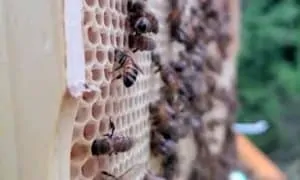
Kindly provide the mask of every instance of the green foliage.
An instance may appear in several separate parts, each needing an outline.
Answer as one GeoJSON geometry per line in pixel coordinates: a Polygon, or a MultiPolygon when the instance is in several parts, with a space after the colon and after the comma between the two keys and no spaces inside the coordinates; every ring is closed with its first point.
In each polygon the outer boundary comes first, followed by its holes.
{"type": "Polygon", "coordinates": [[[238,73],[238,82],[239,98],[241,103],[241,107],[238,116],[239,121],[255,121],[258,119],[267,119],[272,125],[272,129],[262,137],[250,137],[264,150],[270,152],[272,148],[278,147],[279,143],[281,129],[280,128],[280,118],[282,106],[281,104],[299,94],[300,90],[300,57],[300,0],[252,0],[247,2],[242,17],[242,45],[239,58],[238,73]]]}

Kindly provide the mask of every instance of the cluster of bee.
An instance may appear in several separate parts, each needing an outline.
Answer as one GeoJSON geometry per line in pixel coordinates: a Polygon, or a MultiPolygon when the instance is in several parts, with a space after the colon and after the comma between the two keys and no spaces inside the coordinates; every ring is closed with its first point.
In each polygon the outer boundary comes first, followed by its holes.
{"type": "MultiPolygon", "coordinates": [[[[152,63],[157,67],[154,72],[159,72],[164,85],[162,88],[163,98],[156,102],[150,105],[150,119],[152,120],[151,137],[151,148],[154,155],[159,154],[163,156],[163,162],[162,166],[164,170],[163,176],[168,180],[174,179],[178,170],[178,164],[177,143],[180,138],[184,138],[189,132],[193,132],[198,150],[195,162],[188,178],[192,180],[203,179],[218,179],[219,175],[218,171],[222,172],[222,177],[226,179],[225,170],[235,165],[230,158],[214,157],[210,151],[207,140],[204,136],[203,131],[203,116],[214,108],[214,99],[224,102],[233,115],[237,105],[233,95],[218,86],[216,76],[220,76],[222,72],[222,61],[227,58],[227,48],[231,40],[228,27],[229,17],[227,13],[221,14],[214,6],[211,0],[199,0],[198,7],[193,6],[189,8],[190,13],[188,17],[183,18],[186,8],[185,4],[178,0],[170,0],[171,7],[172,9],[167,19],[169,23],[171,39],[180,43],[184,46],[184,50],[179,52],[177,57],[172,57],[174,60],[166,64],[160,63],[160,55],[152,52],[152,63]],[[217,50],[220,56],[216,57],[211,54],[207,47],[211,42],[215,42],[217,46],[217,50]],[[199,162],[207,162],[206,166],[209,172],[204,172],[199,162]]],[[[232,121],[227,120],[228,125],[225,125],[228,130],[226,134],[229,140],[234,138],[231,129],[232,121]]],[[[211,120],[206,126],[211,129],[218,125],[219,121],[211,120]]]]}
{"type": "Polygon", "coordinates": [[[128,17],[126,23],[130,33],[128,39],[128,43],[129,49],[116,49],[114,53],[115,53],[115,61],[118,66],[113,70],[116,71],[121,70],[121,72],[112,79],[115,80],[122,78],[124,86],[127,88],[131,87],[136,81],[139,74],[144,72],[142,70],[135,62],[133,53],[140,51],[151,51],[156,48],[156,44],[154,40],[150,37],[146,36],[147,32],[148,33],[158,34],[159,28],[158,21],[153,13],[147,9],[144,1],[140,0],[135,2],[129,1],[128,4],[128,17]]]}

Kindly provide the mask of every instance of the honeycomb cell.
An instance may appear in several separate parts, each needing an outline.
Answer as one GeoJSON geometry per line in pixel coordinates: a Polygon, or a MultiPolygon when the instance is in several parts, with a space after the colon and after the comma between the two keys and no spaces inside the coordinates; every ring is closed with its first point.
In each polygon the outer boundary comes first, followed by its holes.
{"type": "Polygon", "coordinates": [[[95,6],[96,2],[96,0],[85,0],[86,4],[91,7],[95,6]]]}
{"type": "Polygon", "coordinates": [[[108,0],[98,0],[98,4],[99,4],[101,8],[108,6],[108,0]]]}
{"type": "Polygon", "coordinates": [[[104,16],[102,11],[98,12],[97,12],[95,16],[96,22],[100,27],[103,23],[104,21],[104,16]]]}
{"type": "Polygon", "coordinates": [[[92,79],[93,81],[97,81],[97,82],[102,80],[102,75],[103,69],[100,67],[95,66],[91,69],[92,79]]]}
{"type": "Polygon", "coordinates": [[[122,29],[124,28],[125,24],[124,18],[121,16],[119,16],[118,20],[119,18],[119,28],[122,29]]]}
{"type": "Polygon", "coordinates": [[[116,45],[115,35],[116,34],[112,33],[110,35],[110,44],[115,47],[116,45]]]}
{"type": "Polygon", "coordinates": [[[109,3],[111,9],[115,9],[115,0],[110,0],[109,3]]]}
{"type": "Polygon", "coordinates": [[[112,22],[111,12],[107,9],[104,13],[104,24],[106,27],[110,27],[110,26],[112,22]]]}
{"type": "Polygon", "coordinates": [[[84,25],[91,24],[93,20],[93,13],[90,11],[85,11],[84,14],[83,19],[83,23],[84,25]]]}
{"type": "Polygon", "coordinates": [[[95,44],[99,42],[99,35],[98,35],[99,33],[97,29],[92,27],[88,27],[87,30],[87,36],[90,43],[95,44]]]}
{"type": "Polygon", "coordinates": [[[100,87],[101,93],[101,95],[103,99],[107,99],[109,95],[109,86],[105,85],[103,85],[100,87]]]}
{"type": "Polygon", "coordinates": [[[94,138],[96,134],[98,128],[97,125],[98,125],[95,121],[91,120],[84,126],[83,136],[87,141],[88,139],[88,141],[94,138]]]}
{"type": "Polygon", "coordinates": [[[104,71],[104,75],[107,82],[111,80],[112,78],[112,74],[111,70],[112,72],[111,68],[105,68],[104,71]]]}
{"type": "Polygon", "coordinates": [[[105,105],[105,113],[109,115],[111,115],[112,111],[112,102],[109,100],[108,100],[105,105]]]}
{"type": "Polygon", "coordinates": [[[116,13],[114,13],[113,12],[112,21],[113,28],[118,29],[118,25],[119,25],[118,21],[118,17],[116,13]]]}
{"type": "Polygon", "coordinates": [[[113,59],[115,58],[114,54],[114,50],[113,49],[109,49],[108,54],[108,59],[111,64],[113,64],[115,60],[113,59]]]}
{"type": "Polygon", "coordinates": [[[73,129],[73,133],[72,138],[74,140],[82,136],[82,127],[75,124],[73,129]]]}
{"type": "Polygon", "coordinates": [[[105,31],[104,31],[100,33],[101,41],[103,45],[108,45],[109,43],[109,36],[107,32],[105,31]]]}
{"type": "Polygon", "coordinates": [[[124,35],[123,42],[123,46],[126,47],[127,47],[128,43],[128,36],[126,35],[124,35]]]}
{"type": "Polygon", "coordinates": [[[98,62],[103,63],[104,63],[107,57],[107,52],[105,50],[99,49],[96,51],[96,58],[98,62]]]}
{"type": "Polygon", "coordinates": [[[76,115],[75,120],[77,122],[82,122],[86,121],[89,117],[90,114],[89,109],[90,108],[82,106],[80,107],[79,108],[76,115]]]}
{"type": "Polygon", "coordinates": [[[108,131],[109,127],[109,122],[108,118],[103,118],[100,122],[99,129],[99,133],[103,134],[104,133],[108,131]]]}
{"type": "Polygon", "coordinates": [[[82,161],[88,156],[89,152],[90,149],[88,145],[80,143],[81,142],[75,142],[77,143],[73,144],[71,151],[71,160],[75,162],[80,162],[82,161]]]}
{"type": "Polygon", "coordinates": [[[85,61],[86,65],[88,65],[92,64],[94,57],[94,51],[92,50],[85,50],[85,61]]]}
{"type": "Polygon", "coordinates": [[[116,40],[117,46],[122,46],[123,45],[122,42],[122,38],[121,37],[123,36],[119,35],[116,37],[116,40]]]}
{"type": "Polygon", "coordinates": [[[94,102],[94,100],[95,102],[98,96],[98,92],[94,91],[89,91],[91,92],[87,91],[83,93],[82,98],[85,102],[90,103],[94,102]]]}
{"type": "Polygon", "coordinates": [[[123,11],[122,10],[122,5],[120,1],[121,0],[117,0],[116,3],[116,10],[119,12],[123,11]]]}
{"type": "Polygon", "coordinates": [[[75,179],[76,177],[80,175],[80,170],[79,166],[73,165],[71,163],[70,169],[70,173],[71,179],[75,179]]]}
{"type": "Polygon", "coordinates": [[[81,168],[81,172],[84,177],[89,178],[95,176],[97,172],[98,167],[97,163],[97,159],[93,158],[89,158],[84,164],[81,168]]]}
{"type": "Polygon", "coordinates": [[[127,13],[127,1],[122,1],[122,13],[125,14],[127,13]]]}
{"type": "Polygon", "coordinates": [[[104,111],[103,105],[101,103],[97,102],[93,104],[92,107],[92,115],[95,120],[99,120],[99,118],[103,115],[104,111]]]}

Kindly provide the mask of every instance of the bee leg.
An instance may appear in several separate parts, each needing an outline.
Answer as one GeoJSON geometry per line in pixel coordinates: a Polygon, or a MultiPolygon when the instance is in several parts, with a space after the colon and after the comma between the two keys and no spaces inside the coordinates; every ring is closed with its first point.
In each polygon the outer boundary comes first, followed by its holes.
{"type": "Polygon", "coordinates": [[[115,179],[117,179],[117,177],[113,175],[112,174],[105,171],[100,172],[104,175],[111,177],[115,179]]]}
{"type": "Polygon", "coordinates": [[[131,51],[134,53],[138,51],[140,49],[136,48],[131,51]]]}
{"type": "Polygon", "coordinates": [[[115,129],[115,125],[112,121],[110,117],[110,123],[111,133],[110,137],[112,137],[114,133],[115,129]]]}
{"type": "Polygon", "coordinates": [[[116,71],[122,68],[122,66],[120,66],[116,68],[113,70],[116,71]]]}
{"type": "Polygon", "coordinates": [[[122,74],[117,75],[116,77],[111,80],[113,81],[119,79],[122,77],[122,74]]]}

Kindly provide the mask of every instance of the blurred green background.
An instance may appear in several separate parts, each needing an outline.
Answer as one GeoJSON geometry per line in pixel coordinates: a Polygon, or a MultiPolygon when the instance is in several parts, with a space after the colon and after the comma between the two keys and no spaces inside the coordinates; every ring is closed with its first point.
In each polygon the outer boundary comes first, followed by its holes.
{"type": "Polygon", "coordinates": [[[240,106],[237,118],[239,122],[254,122],[261,119],[265,119],[270,123],[271,127],[266,133],[249,137],[265,152],[286,171],[297,171],[300,175],[300,89],[300,0],[243,0],[241,8],[242,10],[242,19],[241,48],[239,56],[238,73],[238,87],[240,106]]]}

